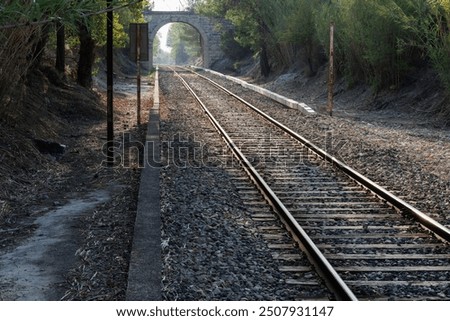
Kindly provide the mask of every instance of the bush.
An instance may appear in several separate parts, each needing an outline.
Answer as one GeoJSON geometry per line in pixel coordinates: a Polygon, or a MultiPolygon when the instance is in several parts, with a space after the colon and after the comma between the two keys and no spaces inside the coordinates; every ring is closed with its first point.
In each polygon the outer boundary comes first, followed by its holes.
{"type": "Polygon", "coordinates": [[[322,54],[321,45],[318,38],[317,32],[316,21],[320,6],[320,2],[313,0],[289,0],[284,2],[285,6],[283,9],[284,15],[283,22],[276,31],[279,44],[284,47],[284,51],[289,56],[284,60],[292,63],[292,59],[299,55],[302,63],[308,66],[307,74],[312,75],[316,73],[320,63],[322,54]]]}
{"type": "Polygon", "coordinates": [[[439,75],[443,84],[450,94],[450,0],[285,0],[281,1],[269,0],[202,0],[199,7],[205,12],[227,18],[236,26],[236,39],[240,44],[251,48],[256,52],[261,50],[261,42],[267,49],[271,62],[283,68],[289,67],[298,56],[309,68],[309,74],[314,74],[324,54],[329,52],[329,26],[332,21],[336,26],[335,60],[338,72],[346,78],[350,85],[359,82],[370,84],[376,91],[386,88],[398,88],[410,72],[430,62],[439,75]]]}
{"type": "Polygon", "coordinates": [[[423,35],[422,39],[431,63],[439,76],[442,84],[450,95],[450,13],[450,0],[441,0],[432,2],[426,16],[422,21],[419,32],[423,35]]]}
{"type": "Polygon", "coordinates": [[[352,82],[361,81],[368,83],[376,90],[388,87],[398,87],[404,76],[413,68],[415,62],[421,59],[422,54],[415,38],[417,34],[413,24],[419,18],[413,4],[417,2],[412,0],[345,0],[334,3],[321,15],[319,24],[321,29],[321,43],[326,44],[328,40],[328,35],[325,31],[327,21],[332,21],[336,22],[336,53],[341,72],[352,82]]]}

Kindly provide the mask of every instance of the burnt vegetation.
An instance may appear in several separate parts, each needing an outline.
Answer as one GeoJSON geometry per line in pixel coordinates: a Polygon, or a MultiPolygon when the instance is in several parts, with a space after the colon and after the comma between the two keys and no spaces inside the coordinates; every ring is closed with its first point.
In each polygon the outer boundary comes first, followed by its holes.
{"type": "MultiPolygon", "coordinates": [[[[102,135],[92,133],[103,126],[106,115],[101,94],[92,88],[94,78],[97,72],[95,63],[102,60],[106,20],[104,1],[79,0],[75,1],[17,0],[7,0],[0,3],[0,183],[2,187],[0,194],[0,230],[12,231],[10,236],[2,239],[1,248],[17,242],[32,231],[31,218],[39,206],[48,204],[70,190],[80,190],[76,185],[97,173],[101,158],[102,135]],[[80,157],[91,158],[86,162],[80,161],[80,157]]],[[[115,10],[115,45],[118,52],[126,45],[126,28],[130,22],[142,19],[143,2],[114,0],[111,6],[122,9],[115,10]]]]}

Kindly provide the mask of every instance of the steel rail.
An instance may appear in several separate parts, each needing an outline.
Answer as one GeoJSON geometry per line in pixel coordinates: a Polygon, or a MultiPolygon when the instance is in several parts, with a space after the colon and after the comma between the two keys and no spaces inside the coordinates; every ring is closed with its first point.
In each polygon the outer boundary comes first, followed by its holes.
{"type": "Polygon", "coordinates": [[[357,298],[333,267],[289,211],[268,185],[258,172],[244,155],[226,132],[211,113],[206,106],[198,96],[181,75],[171,68],[181,81],[186,88],[202,107],[213,125],[220,133],[230,149],[242,165],[248,174],[274,208],[274,209],[282,218],[286,223],[291,231],[300,242],[311,261],[318,271],[322,276],[329,287],[335,294],[338,300],[357,301],[357,298]]]}
{"type": "Polygon", "coordinates": [[[242,98],[233,93],[216,82],[190,69],[182,68],[197,75],[208,81],[228,94],[234,97],[249,107],[270,122],[290,135],[317,155],[327,161],[379,197],[392,205],[404,213],[408,214],[412,217],[427,229],[431,231],[444,240],[450,243],[450,230],[446,227],[432,218],[406,202],[371,180],[350,167],[327,152],[317,146],[302,136],[290,129],[242,98]]]}

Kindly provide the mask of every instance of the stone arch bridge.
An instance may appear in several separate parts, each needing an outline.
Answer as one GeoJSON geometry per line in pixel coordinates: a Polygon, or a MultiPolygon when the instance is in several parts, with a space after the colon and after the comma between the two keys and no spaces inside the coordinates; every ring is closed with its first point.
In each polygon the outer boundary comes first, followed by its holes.
{"type": "Polygon", "coordinates": [[[158,30],[166,24],[179,22],[188,24],[195,28],[200,35],[203,59],[203,67],[208,68],[212,68],[216,62],[222,60],[225,56],[221,48],[221,35],[216,26],[217,21],[208,17],[199,15],[192,12],[180,11],[147,11],[145,15],[149,21],[149,63],[152,68],[153,64],[153,42],[158,30]]]}

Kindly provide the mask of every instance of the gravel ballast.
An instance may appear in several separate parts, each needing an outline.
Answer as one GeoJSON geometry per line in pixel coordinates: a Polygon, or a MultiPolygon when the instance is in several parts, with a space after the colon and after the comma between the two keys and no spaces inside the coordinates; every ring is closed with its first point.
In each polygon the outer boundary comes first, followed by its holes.
{"type": "MultiPolygon", "coordinates": [[[[444,128],[435,128],[431,121],[427,127],[422,115],[406,114],[393,111],[357,111],[354,106],[341,106],[337,117],[331,117],[319,113],[313,116],[303,115],[296,110],[287,108],[265,97],[256,95],[236,84],[217,76],[208,73],[205,75],[217,81],[273,117],[364,175],[395,194],[448,227],[450,226],[450,132],[444,128]],[[354,116],[359,112],[359,117],[354,116]]],[[[298,96],[307,95],[299,92],[298,96]]],[[[291,98],[296,98],[294,94],[291,98]]]]}
{"type": "MultiPolygon", "coordinates": [[[[305,297],[305,287],[301,285],[287,285],[286,280],[265,241],[259,233],[256,226],[232,181],[232,175],[221,164],[222,154],[227,153],[223,142],[198,106],[184,88],[170,80],[168,72],[161,72],[161,133],[163,145],[163,158],[169,164],[162,169],[161,180],[162,256],[163,265],[162,278],[162,292],[164,300],[299,300],[305,297]]],[[[314,298],[327,298],[328,293],[321,287],[312,290],[314,298]]],[[[311,292],[309,288],[307,296],[311,297],[311,292]]]]}

